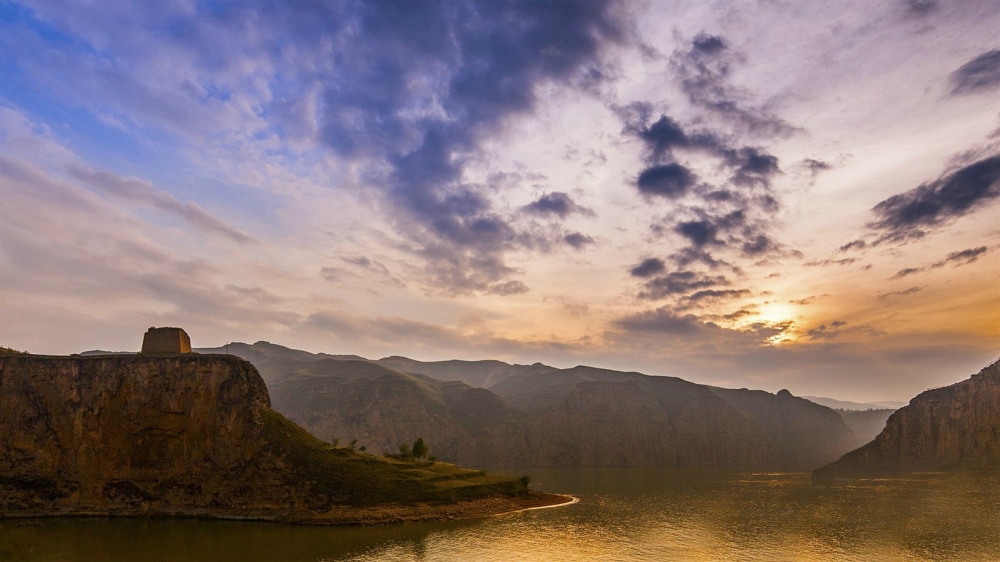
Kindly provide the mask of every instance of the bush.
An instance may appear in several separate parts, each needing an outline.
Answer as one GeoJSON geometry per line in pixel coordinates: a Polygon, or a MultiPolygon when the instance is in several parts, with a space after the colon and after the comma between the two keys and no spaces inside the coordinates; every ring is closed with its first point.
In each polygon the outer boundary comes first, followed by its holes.
{"type": "Polygon", "coordinates": [[[523,474],[519,479],[520,483],[521,482],[525,489],[527,489],[530,483],[531,477],[527,474],[523,474]]]}

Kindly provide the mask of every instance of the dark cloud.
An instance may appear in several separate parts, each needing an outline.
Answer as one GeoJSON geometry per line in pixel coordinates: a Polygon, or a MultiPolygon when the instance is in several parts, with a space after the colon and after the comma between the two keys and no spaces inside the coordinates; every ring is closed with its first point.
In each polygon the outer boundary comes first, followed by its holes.
{"type": "Polygon", "coordinates": [[[690,170],[677,162],[653,166],[642,171],[637,180],[637,186],[643,194],[659,196],[670,198],[677,198],[687,193],[697,183],[697,176],[690,170]]]}
{"type": "Polygon", "coordinates": [[[580,250],[589,245],[596,244],[596,241],[590,236],[577,232],[571,232],[573,233],[566,234],[563,239],[565,243],[575,249],[580,250]]]}
{"type": "Polygon", "coordinates": [[[976,261],[990,250],[985,246],[949,253],[944,259],[916,269],[912,267],[901,270],[888,279],[892,280],[901,278],[931,269],[941,268],[953,262],[955,267],[971,264],[976,261]]]}
{"type": "Polygon", "coordinates": [[[650,258],[644,260],[639,264],[630,269],[630,274],[635,277],[646,278],[661,273],[665,271],[665,264],[663,260],[656,258],[650,258]]]}
{"type": "Polygon", "coordinates": [[[879,337],[887,333],[867,325],[858,326],[850,328],[842,328],[848,324],[843,321],[833,321],[829,326],[821,325],[806,332],[806,336],[811,340],[828,340],[838,338],[846,335],[850,335],[866,337],[879,337]]]}
{"type": "MultiPolygon", "coordinates": [[[[772,189],[773,179],[782,172],[779,160],[765,146],[740,144],[739,139],[748,134],[757,140],[788,136],[798,130],[768,111],[751,103],[751,94],[729,83],[732,70],[744,62],[742,56],[733,50],[725,38],[702,33],[695,37],[688,48],[675,51],[669,65],[697,113],[687,125],[664,113],[655,116],[653,104],[640,102],[616,109],[624,124],[623,132],[642,141],[646,165],[635,182],[641,193],[674,202],[674,209],[650,226],[656,236],[678,236],[687,244],[668,256],[674,266],[683,271],[693,264],[701,264],[713,270],[726,266],[738,274],[739,268],[715,255],[722,253],[753,257],[778,254],[796,255],[770,233],[781,204],[772,189]],[[712,185],[701,180],[698,170],[710,169],[728,174],[724,185],[712,185]]],[[[646,298],[660,298],[666,294],[674,294],[675,280],[662,277],[646,283],[641,295],[646,298]]],[[[816,160],[807,160],[804,165],[815,174],[830,165],[816,160]]]]}
{"type": "Polygon", "coordinates": [[[955,266],[969,264],[977,261],[979,257],[988,252],[989,250],[986,246],[978,247],[950,253],[944,260],[932,264],[932,267],[942,267],[948,263],[957,262],[955,266]]]}
{"type": "Polygon", "coordinates": [[[888,279],[893,280],[903,278],[908,276],[919,272],[924,270],[926,268],[906,268],[899,271],[888,279]]]}
{"type": "Polygon", "coordinates": [[[814,176],[820,172],[832,169],[833,166],[826,162],[810,158],[807,158],[801,161],[801,165],[814,176]]]}
{"type": "Polygon", "coordinates": [[[720,275],[713,276],[693,271],[677,271],[650,279],[644,283],[644,289],[639,293],[639,297],[644,299],[655,300],[670,296],[681,295],[706,288],[729,285],[728,279],[720,275]]]}
{"type": "Polygon", "coordinates": [[[985,92],[996,96],[1000,91],[1000,49],[995,49],[984,53],[971,60],[952,73],[950,78],[953,87],[952,94],[965,94],[985,92]]]}
{"type": "Polygon", "coordinates": [[[847,243],[839,247],[838,250],[840,252],[844,252],[857,249],[858,250],[863,249],[867,247],[867,242],[862,239],[858,239],[847,243]]]}
{"type": "Polygon", "coordinates": [[[624,317],[615,321],[614,325],[621,329],[631,332],[663,333],[675,335],[688,335],[695,334],[703,330],[708,326],[717,327],[713,324],[707,325],[691,314],[680,315],[669,309],[664,307],[652,311],[648,311],[624,317]]]}
{"type": "Polygon", "coordinates": [[[709,289],[695,292],[685,298],[687,301],[692,302],[704,300],[713,300],[717,301],[738,298],[750,295],[751,291],[747,289],[729,289],[725,290],[709,289]]]}
{"type": "Polygon", "coordinates": [[[904,296],[916,293],[923,289],[925,287],[919,287],[915,286],[904,290],[884,293],[878,293],[878,299],[883,300],[894,297],[899,296],[904,296]]]}
{"type": "Polygon", "coordinates": [[[726,151],[725,156],[729,164],[734,170],[734,174],[732,180],[734,184],[743,186],[754,185],[768,185],[771,178],[780,172],[777,158],[756,147],[745,147],[740,149],[726,151]]]}
{"type": "MultiPolygon", "coordinates": [[[[495,185],[470,183],[465,179],[466,164],[481,152],[481,143],[499,131],[510,118],[530,115],[537,103],[539,85],[588,88],[603,79],[607,48],[631,40],[626,10],[617,0],[589,0],[575,3],[506,1],[455,2],[427,0],[402,3],[388,0],[366,2],[245,3],[231,9],[197,13],[198,21],[179,21],[176,32],[206,57],[218,56],[220,65],[236,63],[225,59],[230,52],[220,38],[245,40],[272,56],[271,63],[280,68],[283,56],[294,56],[298,64],[290,66],[289,81],[314,84],[317,90],[318,140],[332,152],[357,164],[364,183],[376,189],[387,203],[395,228],[408,242],[408,248],[424,261],[428,285],[450,293],[484,292],[511,294],[507,284],[518,272],[504,263],[509,251],[544,249],[552,242],[549,233],[540,234],[494,208],[495,185]]],[[[548,194],[531,211],[560,217],[583,210],[559,195],[548,194]]]]}
{"type": "Polygon", "coordinates": [[[877,204],[872,210],[876,218],[867,227],[880,236],[875,242],[900,242],[925,236],[927,229],[933,229],[965,215],[981,207],[987,202],[1000,197],[1000,156],[991,156],[965,166],[938,179],[903,193],[895,195],[877,204]]]}
{"type": "Polygon", "coordinates": [[[693,49],[699,52],[709,55],[713,55],[727,49],[727,44],[724,38],[717,36],[713,36],[702,33],[695,37],[692,43],[693,49]]]}
{"type": "Polygon", "coordinates": [[[802,264],[807,267],[821,267],[833,265],[838,265],[843,266],[850,265],[859,261],[858,258],[844,258],[840,259],[835,259],[815,260],[802,264]]]}
{"type": "Polygon", "coordinates": [[[798,132],[797,128],[762,107],[752,105],[748,100],[749,96],[746,92],[730,84],[729,78],[735,66],[742,63],[742,56],[728,48],[723,37],[700,35],[693,40],[689,50],[679,49],[672,55],[671,64],[680,79],[681,88],[691,103],[730,125],[738,127],[749,133],[765,137],[786,137],[798,132]]]}
{"type": "Polygon", "coordinates": [[[542,216],[557,216],[562,219],[574,213],[591,216],[595,213],[590,209],[579,205],[567,194],[562,192],[552,192],[542,196],[537,200],[525,206],[524,209],[526,213],[542,216]]]}
{"type": "Polygon", "coordinates": [[[939,4],[938,0],[904,0],[906,12],[910,15],[919,17],[927,15],[935,11],[939,8],[939,4]]]}
{"type": "Polygon", "coordinates": [[[718,228],[709,220],[702,220],[698,221],[691,221],[679,223],[674,230],[689,240],[694,246],[699,247],[709,244],[721,244],[722,242],[717,239],[718,228]]]}
{"type": "Polygon", "coordinates": [[[522,294],[530,291],[530,288],[522,282],[518,280],[512,280],[494,284],[489,286],[486,292],[493,294],[506,296],[507,295],[522,294]]]}

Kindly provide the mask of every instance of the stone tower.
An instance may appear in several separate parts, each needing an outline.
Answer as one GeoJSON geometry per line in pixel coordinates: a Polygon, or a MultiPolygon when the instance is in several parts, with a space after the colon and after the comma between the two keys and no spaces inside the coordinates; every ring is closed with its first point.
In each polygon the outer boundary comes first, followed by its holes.
{"type": "Polygon", "coordinates": [[[144,335],[141,354],[160,355],[191,353],[191,348],[190,339],[188,335],[183,329],[174,327],[165,327],[159,328],[151,327],[144,335]]]}

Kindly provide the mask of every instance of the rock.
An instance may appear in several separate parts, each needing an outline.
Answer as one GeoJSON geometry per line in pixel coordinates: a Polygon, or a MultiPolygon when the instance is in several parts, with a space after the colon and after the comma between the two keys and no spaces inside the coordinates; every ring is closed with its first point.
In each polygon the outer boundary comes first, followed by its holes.
{"type": "MultiPolygon", "coordinates": [[[[132,356],[59,357],[29,356],[0,356],[0,517],[59,515],[165,515],[343,523],[356,522],[358,506],[411,505],[422,502],[447,503],[448,495],[459,491],[464,500],[525,491],[518,481],[445,466],[424,468],[329,447],[271,409],[267,387],[252,364],[233,356],[186,354],[166,357],[132,356]]],[[[425,508],[406,517],[441,518],[425,508]]]]}
{"type": "Polygon", "coordinates": [[[813,482],[831,482],[837,478],[920,470],[965,469],[1000,469],[1000,359],[970,378],[952,385],[923,392],[889,417],[884,430],[871,442],[844,455],[840,459],[814,471],[813,482]]]}

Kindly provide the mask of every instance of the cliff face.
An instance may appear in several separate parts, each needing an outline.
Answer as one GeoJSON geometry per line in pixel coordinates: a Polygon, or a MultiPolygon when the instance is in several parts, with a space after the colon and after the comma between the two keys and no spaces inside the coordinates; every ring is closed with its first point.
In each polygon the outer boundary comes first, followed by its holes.
{"type": "Polygon", "coordinates": [[[1000,468],[1000,360],[992,364],[967,380],[945,387],[927,391],[912,399],[908,405],[898,410],[887,420],[885,428],[873,441],[844,455],[838,460],[813,472],[814,481],[830,481],[837,477],[910,470],[932,470],[954,468],[1000,468]]]}
{"type": "Polygon", "coordinates": [[[210,505],[213,494],[200,495],[191,493],[206,487],[220,493],[234,490],[218,477],[242,470],[261,448],[262,412],[269,409],[268,391],[250,364],[228,357],[196,358],[178,357],[152,359],[0,357],[0,467],[7,506],[25,507],[38,503],[79,506],[83,509],[99,509],[114,505],[142,504],[156,497],[169,501],[183,497],[202,497],[210,505]]]}
{"type": "Polygon", "coordinates": [[[144,515],[157,514],[321,521],[345,517],[338,507],[426,501],[445,501],[459,497],[479,497],[517,491],[517,483],[451,467],[448,474],[329,447],[270,409],[270,400],[264,383],[252,364],[232,356],[187,355],[166,357],[125,356],[79,357],[0,356],[0,516],[79,514],[144,515]]]}

